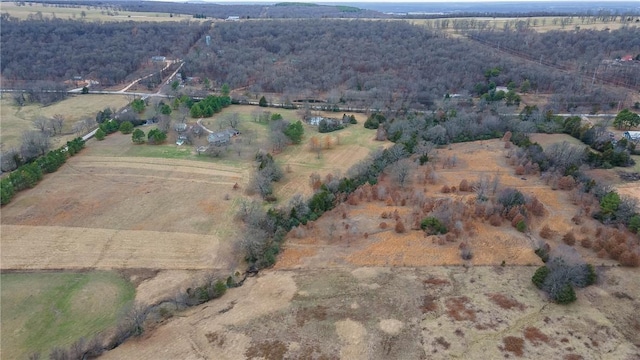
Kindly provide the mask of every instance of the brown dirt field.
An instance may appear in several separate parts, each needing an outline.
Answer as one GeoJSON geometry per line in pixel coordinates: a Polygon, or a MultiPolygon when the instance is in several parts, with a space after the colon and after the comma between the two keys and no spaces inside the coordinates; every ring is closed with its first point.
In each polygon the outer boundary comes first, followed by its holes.
{"type": "Polygon", "coordinates": [[[241,359],[252,340],[240,331],[229,331],[233,327],[244,326],[251,327],[252,323],[287,306],[296,293],[297,287],[291,274],[274,272],[255,278],[249,278],[242,287],[229,291],[223,299],[190,309],[176,317],[139,339],[130,341],[101,357],[107,359],[135,358],[140,359],[194,359],[198,358],[241,359]],[[230,307],[230,311],[220,311],[230,307]]]}
{"type": "Polygon", "coordinates": [[[577,291],[578,301],[568,306],[551,305],[529,281],[534,267],[509,267],[471,266],[465,267],[312,269],[293,271],[264,271],[256,278],[249,278],[243,287],[229,290],[221,299],[198,306],[162,323],[159,327],[105,354],[104,359],[134,358],[139,359],[278,359],[282,358],[349,359],[448,359],[455,358],[478,359],[499,359],[511,354],[503,339],[520,338],[523,359],[560,359],[572,353],[586,359],[637,359],[640,355],[639,325],[634,316],[640,293],[640,275],[633,269],[613,268],[603,270],[596,285],[577,291]]]}

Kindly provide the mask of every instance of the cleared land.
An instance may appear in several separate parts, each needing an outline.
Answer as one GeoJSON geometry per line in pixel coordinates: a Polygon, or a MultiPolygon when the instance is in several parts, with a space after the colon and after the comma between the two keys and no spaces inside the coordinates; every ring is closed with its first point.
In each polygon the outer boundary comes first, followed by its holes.
{"type": "MultiPolygon", "coordinates": [[[[470,263],[476,265],[498,265],[502,262],[513,265],[538,265],[542,263],[533,252],[540,228],[547,225],[562,235],[576,226],[570,219],[579,212],[579,208],[571,201],[569,192],[554,191],[536,176],[517,176],[507,161],[507,151],[500,140],[453,144],[450,148],[437,150],[434,183],[424,183],[417,179],[426,170],[426,166],[412,168],[411,182],[398,196],[406,202],[405,206],[400,205],[403,200],[389,203],[388,198],[360,200],[356,205],[343,204],[321,218],[311,226],[305,226],[291,233],[276,267],[280,269],[298,269],[340,267],[347,265],[368,266],[419,266],[460,265],[468,262],[461,259],[459,247],[461,242],[466,242],[474,254],[470,263]],[[472,183],[482,178],[499,178],[500,188],[511,187],[519,190],[526,196],[535,196],[545,207],[545,216],[530,218],[529,233],[520,233],[506,221],[500,227],[492,226],[486,220],[478,219],[461,206],[475,203],[475,192],[459,192],[444,195],[441,190],[444,185],[457,187],[463,178],[472,183]],[[420,193],[436,206],[447,199],[454,199],[458,205],[450,204],[453,212],[463,211],[462,220],[465,229],[456,239],[440,242],[437,236],[425,237],[421,230],[408,230],[414,225],[413,214],[416,208],[412,201],[420,193]],[[383,213],[391,214],[397,211],[407,231],[401,234],[394,232],[395,221],[391,215],[387,218],[381,218],[383,213]],[[457,158],[457,166],[450,168],[443,168],[446,159],[454,154],[457,158]],[[383,221],[389,226],[383,230],[380,225],[383,221]]],[[[386,174],[378,184],[390,193],[394,187],[393,174],[386,174]]],[[[595,260],[595,254],[585,249],[578,249],[587,258],[595,260]]],[[[584,219],[592,230],[598,225],[594,220],[584,219]]],[[[561,243],[560,239],[551,242],[553,246],[561,243]]]]}
{"type": "MultiPolygon", "coordinates": [[[[486,23],[485,29],[503,30],[507,26],[511,29],[515,29],[518,22],[524,22],[531,29],[538,32],[545,32],[555,30],[572,31],[577,29],[584,30],[594,30],[617,29],[628,24],[622,23],[618,21],[605,21],[601,19],[595,19],[586,16],[583,20],[578,17],[550,17],[529,17],[507,18],[485,18],[481,17],[469,18],[454,18],[407,20],[414,24],[428,26],[434,28],[446,21],[448,25],[444,30],[451,33],[457,33],[455,26],[456,22],[464,23],[462,22],[486,23]]],[[[464,30],[464,27],[459,28],[464,30]]]]}
{"type": "Polygon", "coordinates": [[[529,280],[534,267],[471,267],[393,268],[353,267],[326,270],[268,271],[255,278],[249,278],[241,288],[232,289],[221,299],[192,309],[168,321],[144,337],[130,341],[103,356],[107,359],[135,358],[144,359],[201,358],[234,359],[277,359],[281,358],[350,359],[448,359],[452,358],[493,359],[507,357],[568,359],[589,358],[633,359],[640,355],[638,351],[640,324],[634,314],[640,292],[637,270],[614,268],[601,272],[599,284],[578,292],[578,301],[567,307],[550,305],[529,280]]]}
{"type": "MultiPolygon", "coordinates": [[[[514,187],[528,195],[535,195],[544,205],[545,215],[532,220],[528,234],[517,233],[508,223],[496,228],[476,218],[462,235],[473,251],[473,260],[460,260],[458,245],[461,239],[436,245],[433,237],[423,237],[421,231],[408,230],[402,234],[377,229],[381,220],[380,213],[396,211],[404,221],[410,211],[404,206],[383,201],[363,201],[354,205],[342,205],[309,226],[291,232],[274,270],[264,270],[257,278],[248,278],[242,287],[229,290],[223,298],[186,311],[164,323],[144,337],[130,341],[105,355],[108,360],[135,356],[142,359],[193,357],[230,359],[333,358],[363,359],[414,358],[445,359],[455,358],[488,359],[519,357],[525,358],[582,359],[599,358],[634,359],[640,356],[640,323],[634,315],[640,300],[640,274],[634,269],[605,266],[598,269],[599,279],[596,285],[577,291],[578,301],[568,306],[551,305],[530,280],[540,261],[534,254],[532,244],[538,237],[538,231],[545,223],[560,233],[576,228],[570,220],[577,210],[567,192],[552,190],[535,176],[516,176],[505,155],[507,151],[499,140],[450,145],[431,157],[435,163],[435,183],[421,183],[417,175],[430,165],[414,168],[412,180],[401,193],[420,192],[439,201],[446,198],[475,202],[474,194],[457,192],[444,194],[440,191],[443,185],[457,185],[464,178],[474,182],[478,177],[498,175],[501,186],[514,187]],[[456,154],[457,166],[443,167],[447,158],[456,154]]],[[[612,260],[597,259],[593,253],[576,245],[576,249],[588,262],[612,266],[612,260]]],[[[593,221],[585,218],[580,235],[593,236],[593,221]]],[[[378,185],[391,188],[393,174],[385,174],[378,185]]],[[[556,236],[548,240],[553,249],[562,241],[556,236]]]]}
{"type": "Polygon", "coordinates": [[[192,21],[200,21],[188,15],[173,14],[171,17],[169,13],[155,13],[120,11],[116,11],[110,8],[106,9],[90,6],[72,7],[55,7],[50,5],[37,3],[28,3],[24,6],[17,5],[13,2],[2,2],[2,13],[7,12],[10,16],[22,19],[26,19],[30,16],[37,17],[39,12],[45,18],[51,18],[72,19],[90,21],[179,21],[187,20],[192,21]]]}
{"type": "MultiPolygon", "coordinates": [[[[587,174],[600,182],[612,185],[620,195],[628,196],[636,199],[640,202],[640,187],[637,182],[623,182],[617,173],[623,172],[640,172],[640,155],[632,155],[631,157],[635,162],[634,167],[618,167],[611,169],[595,169],[587,170],[587,174]]],[[[575,138],[566,134],[540,134],[531,134],[530,138],[532,142],[537,142],[544,148],[555,143],[567,142],[572,145],[583,146],[588,146],[575,138]]],[[[621,138],[623,131],[610,127],[609,130],[615,134],[616,138],[621,138]]]]}
{"type": "MultiPolygon", "coordinates": [[[[314,193],[309,183],[309,178],[312,173],[317,173],[323,177],[329,174],[339,177],[346,175],[347,170],[364,158],[373,150],[387,147],[392,144],[388,142],[374,141],[375,130],[366,129],[363,125],[367,117],[363,114],[354,114],[359,124],[350,125],[344,129],[329,133],[319,133],[317,127],[305,124],[305,135],[300,145],[286,148],[277,158],[283,169],[291,169],[291,173],[286,175],[288,180],[281,184],[276,184],[275,191],[276,195],[279,199],[284,200],[297,193],[310,197],[314,193]],[[313,136],[317,139],[322,148],[319,152],[312,149],[311,145],[313,136]]],[[[320,113],[320,116],[341,118],[342,113],[320,113]]]]}
{"type": "Polygon", "coordinates": [[[108,272],[94,272],[74,273],[62,272],[60,273],[5,273],[0,275],[2,286],[1,298],[2,306],[1,318],[3,330],[1,339],[2,357],[8,359],[26,359],[31,353],[39,352],[44,358],[54,346],[68,346],[83,336],[88,340],[94,335],[115,324],[122,308],[132,303],[135,293],[134,287],[117,274],[108,272]]]}
{"type": "MultiPolygon", "coordinates": [[[[245,191],[251,175],[255,150],[265,144],[267,125],[252,122],[248,117],[257,107],[238,107],[232,106],[214,118],[205,120],[213,130],[229,113],[238,112],[244,120],[240,128],[252,131],[256,140],[238,156],[232,149],[220,160],[196,154],[191,146],[177,146],[170,143],[158,146],[132,144],[130,135],[112,134],[102,142],[91,140],[84,151],[71,159],[57,172],[47,176],[36,188],[19,193],[2,211],[3,232],[1,262],[2,269],[69,269],[88,268],[217,269],[233,267],[237,260],[232,243],[238,228],[233,218],[239,202],[246,198],[245,191]],[[240,190],[232,190],[237,182],[240,190]]],[[[345,170],[367,154],[367,141],[360,141],[373,132],[359,125],[344,130],[345,145],[338,145],[322,154],[335,156],[334,162],[323,161],[313,166],[313,170],[323,174],[345,170]]],[[[308,189],[308,176],[310,172],[292,165],[292,170],[278,186],[285,189],[308,189]]],[[[285,166],[292,155],[298,152],[303,155],[296,161],[304,162],[317,156],[302,145],[291,147],[275,158],[285,166]]],[[[295,120],[295,112],[282,113],[286,119],[295,120]]],[[[282,190],[282,198],[292,195],[282,190]]],[[[306,139],[312,130],[308,126],[306,139]]],[[[146,133],[150,127],[143,127],[146,133]]]]}
{"type": "Polygon", "coordinates": [[[20,193],[2,212],[3,237],[2,246],[2,269],[50,268],[54,269],[83,267],[108,268],[147,267],[161,269],[206,268],[228,266],[231,248],[230,239],[235,231],[232,218],[240,194],[233,192],[232,187],[237,182],[242,184],[247,177],[248,168],[236,167],[209,162],[113,155],[116,150],[126,151],[133,146],[129,136],[114,134],[101,142],[91,141],[83,153],[70,159],[58,172],[47,177],[34,189],[20,193]],[[223,200],[226,193],[230,194],[230,200],[223,200]],[[33,257],[34,253],[42,256],[33,257]]]}
{"type": "Polygon", "coordinates": [[[21,107],[14,105],[11,94],[2,94],[0,105],[0,143],[6,148],[20,145],[22,133],[27,130],[35,130],[32,124],[35,119],[40,116],[50,119],[57,114],[63,115],[65,120],[63,132],[68,135],[53,138],[54,147],[65,142],[67,137],[74,137],[78,135],[72,133],[72,127],[75,122],[87,118],[95,119],[96,113],[108,107],[118,109],[123,107],[130,102],[125,95],[97,95],[87,94],[80,96],[73,96],[60,102],[47,106],[42,106],[38,104],[31,104],[21,107]]]}

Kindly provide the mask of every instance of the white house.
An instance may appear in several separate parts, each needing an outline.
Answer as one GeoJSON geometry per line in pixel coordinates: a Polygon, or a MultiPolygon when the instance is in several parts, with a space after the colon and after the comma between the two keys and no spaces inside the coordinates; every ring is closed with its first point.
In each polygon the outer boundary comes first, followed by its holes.
{"type": "Polygon", "coordinates": [[[324,118],[320,116],[314,116],[310,118],[309,117],[308,122],[309,124],[314,126],[318,126],[319,124],[324,118]]]}
{"type": "Polygon", "coordinates": [[[623,135],[627,140],[636,142],[640,142],[640,131],[627,131],[623,133],[623,135]]]}

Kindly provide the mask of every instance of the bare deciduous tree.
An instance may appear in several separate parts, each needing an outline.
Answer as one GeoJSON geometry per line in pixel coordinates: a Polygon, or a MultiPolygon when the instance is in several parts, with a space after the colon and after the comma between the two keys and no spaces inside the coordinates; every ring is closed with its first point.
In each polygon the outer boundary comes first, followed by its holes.
{"type": "Polygon", "coordinates": [[[61,134],[63,129],[64,123],[65,120],[63,115],[59,114],[55,114],[51,120],[50,121],[54,134],[61,134]]]}
{"type": "Polygon", "coordinates": [[[165,133],[168,132],[171,127],[171,118],[166,115],[162,114],[158,116],[158,121],[157,128],[165,133]]]}
{"type": "Polygon", "coordinates": [[[27,131],[22,134],[21,157],[26,160],[32,159],[39,156],[45,155],[49,149],[50,145],[50,139],[48,135],[40,131],[27,131]]]}
{"type": "Polygon", "coordinates": [[[38,116],[33,120],[33,124],[36,129],[43,133],[48,134],[49,132],[49,120],[46,118],[42,116],[38,116]]]}
{"type": "Polygon", "coordinates": [[[402,189],[409,182],[412,165],[411,161],[407,159],[402,159],[390,166],[389,170],[393,178],[398,184],[402,189]]]}
{"type": "Polygon", "coordinates": [[[473,189],[475,192],[477,201],[484,201],[488,200],[488,196],[491,187],[489,179],[486,175],[481,175],[477,182],[474,184],[473,189]]]}
{"type": "Polygon", "coordinates": [[[237,113],[232,113],[225,115],[223,119],[223,123],[230,127],[234,129],[237,129],[240,122],[239,114],[237,113]]]}

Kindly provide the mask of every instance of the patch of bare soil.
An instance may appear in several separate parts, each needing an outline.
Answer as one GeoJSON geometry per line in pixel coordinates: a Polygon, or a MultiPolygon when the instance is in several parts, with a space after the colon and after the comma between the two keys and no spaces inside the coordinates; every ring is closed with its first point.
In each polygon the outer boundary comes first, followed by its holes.
{"type": "Polygon", "coordinates": [[[229,290],[222,298],[180,314],[141,338],[133,340],[106,354],[103,358],[171,359],[175,358],[258,359],[302,358],[325,359],[419,359],[496,359],[500,358],[549,359],[578,358],[636,359],[640,354],[635,308],[640,300],[640,275],[632,269],[612,268],[601,272],[598,284],[577,291],[578,301],[568,306],[553,305],[530,283],[535,267],[517,266],[507,267],[471,266],[465,267],[321,269],[289,271],[264,271],[258,278],[249,278],[243,287],[229,290]],[[428,312],[423,306],[427,300],[433,304],[428,312]]]}
{"type": "Polygon", "coordinates": [[[269,352],[270,345],[279,347],[275,344],[254,346],[252,338],[237,329],[244,327],[250,328],[261,323],[265,317],[270,317],[281,309],[286,308],[296,293],[297,288],[291,273],[271,272],[255,278],[248,278],[242,287],[230,290],[223,298],[188,310],[169,320],[164,324],[136,339],[131,340],[101,357],[105,359],[122,359],[126,358],[151,359],[244,359],[246,354],[264,354],[263,350],[269,352]],[[234,304],[229,311],[223,311],[230,308],[229,304],[234,304]]]}

